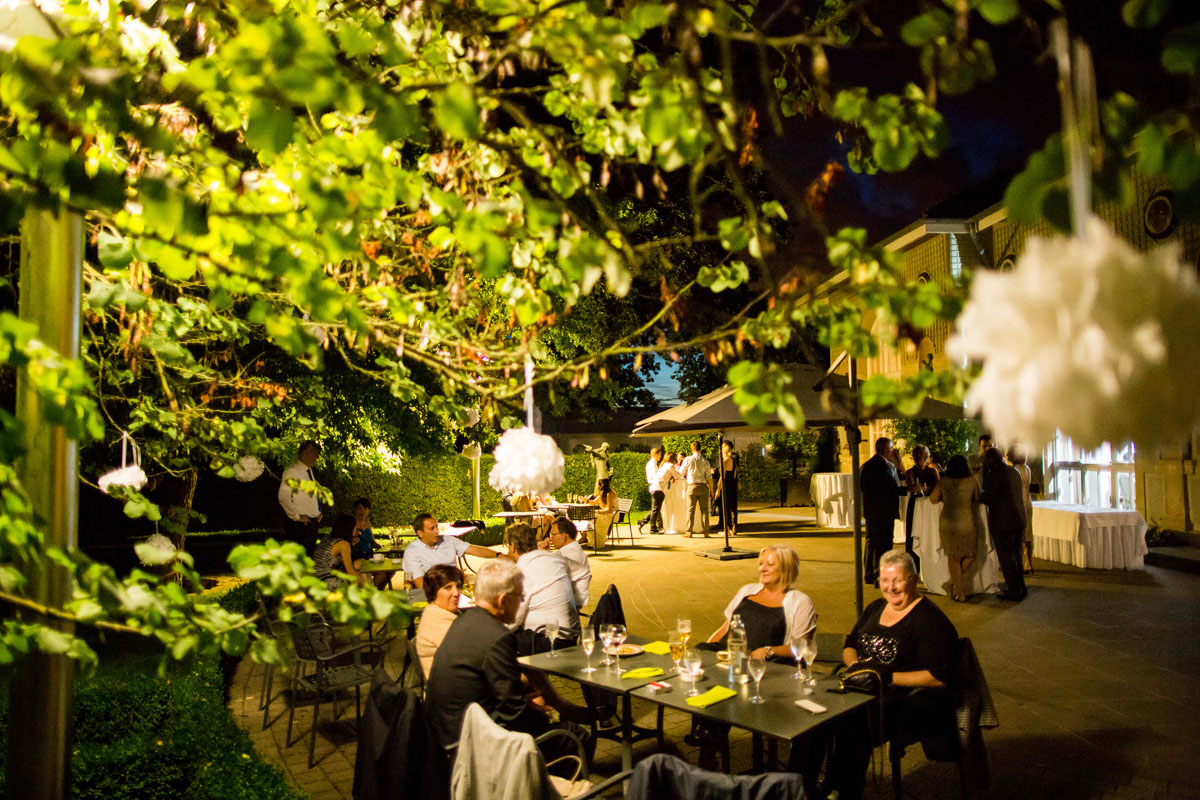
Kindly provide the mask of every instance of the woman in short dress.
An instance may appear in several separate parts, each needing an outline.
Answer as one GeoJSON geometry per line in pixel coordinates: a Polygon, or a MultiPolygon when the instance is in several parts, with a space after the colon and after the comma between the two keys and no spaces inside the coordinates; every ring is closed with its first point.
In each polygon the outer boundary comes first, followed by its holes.
{"type": "Polygon", "coordinates": [[[715,499],[719,510],[719,518],[723,528],[733,535],[737,535],[739,455],[734,451],[731,440],[723,440],[721,448],[721,455],[717,478],[715,499]]]}
{"type": "Polygon", "coordinates": [[[930,495],[930,503],[943,504],[939,522],[939,531],[942,549],[947,556],[950,580],[941,587],[956,601],[965,602],[966,598],[964,575],[974,563],[980,532],[980,485],[971,472],[968,461],[964,456],[956,455],[949,460],[947,468],[930,495]]]}

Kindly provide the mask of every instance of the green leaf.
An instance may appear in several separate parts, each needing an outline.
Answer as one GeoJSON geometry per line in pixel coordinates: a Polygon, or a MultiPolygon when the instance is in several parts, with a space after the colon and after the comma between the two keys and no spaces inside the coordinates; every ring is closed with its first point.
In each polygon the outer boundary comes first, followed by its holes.
{"type": "Polygon", "coordinates": [[[471,89],[465,82],[455,82],[441,93],[439,102],[434,104],[434,115],[439,126],[446,135],[461,140],[477,139],[480,129],[480,109],[471,89]]]}
{"type": "Polygon", "coordinates": [[[1015,19],[1019,13],[1019,7],[1016,0],[977,0],[976,8],[983,17],[992,25],[1004,25],[1015,19]]]}
{"type": "Polygon", "coordinates": [[[1161,62],[1166,70],[1173,73],[1196,75],[1200,70],[1200,23],[1177,27],[1169,31],[1164,39],[1161,62]]]}
{"type": "Polygon", "coordinates": [[[295,115],[290,109],[281,107],[271,100],[257,98],[252,105],[248,117],[245,134],[246,142],[261,154],[273,156],[287,147],[294,135],[295,115]]]}
{"type": "Polygon", "coordinates": [[[953,30],[954,20],[950,13],[940,8],[936,8],[909,20],[901,27],[901,38],[908,45],[914,47],[921,47],[941,36],[947,35],[953,30]]]}
{"type": "Polygon", "coordinates": [[[1128,27],[1144,29],[1153,28],[1160,24],[1170,7],[1170,0],[1126,0],[1122,7],[1121,14],[1123,20],[1128,27]]]}
{"type": "Polygon", "coordinates": [[[131,263],[133,258],[132,248],[127,240],[106,230],[102,230],[98,235],[97,239],[99,260],[104,267],[111,269],[123,269],[131,263]]]}

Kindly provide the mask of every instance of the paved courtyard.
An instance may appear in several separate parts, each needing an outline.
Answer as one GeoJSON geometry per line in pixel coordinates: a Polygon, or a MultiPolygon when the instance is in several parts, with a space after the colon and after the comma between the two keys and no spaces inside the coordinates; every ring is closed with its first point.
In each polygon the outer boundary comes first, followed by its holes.
{"type": "MultiPolygon", "coordinates": [[[[1091,571],[1037,560],[1028,599],[1017,606],[988,596],[960,605],[938,596],[931,597],[975,644],[1000,716],[1000,727],[984,734],[993,766],[991,798],[1200,798],[1200,765],[1195,754],[1200,728],[1196,710],[1200,702],[1200,576],[1150,567],[1143,571],[1091,571]]],[[[634,549],[625,543],[593,557],[593,601],[611,582],[620,589],[630,633],[661,639],[680,614],[690,616],[696,632],[705,636],[720,625],[723,608],[741,584],[755,580],[755,560],[720,561],[695,556],[694,550],[718,545],[716,539],[684,539],[674,536],[640,536],[634,549]]],[[[324,708],[313,770],[306,767],[311,710],[297,709],[292,747],[285,747],[286,712],[278,699],[272,707],[273,723],[264,731],[258,706],[262,669],[246,661],[239,668],[231,694],[230,707],[264,756],[282,767],[293,785],[316,800],[350,797],[355,749],[352,709],[335,725],[324,708]]],[[[854,622],[853,541],[849,533],[816,528],[811,509],[769,509],[746,513],[735,546],[755,550],[775,541],[795,545],[802,559],[797,587],[810,594],[817,608],[820,632],[846,632],[854,622]]],[[[928,762],[914,746],[904,760],[905,796],[924,799],[958,797],[958,781],[954,765],[928,762]]],[[[669,747],[694,763],[695,751],[681,741],[690,724],[686,714],[667,712],[666,725],[669,747]]],[[[602,741],[592,772],[602,778],[620,770],[616,745],[602,741]]],[[[736,732],[731,737],[735,770],[751,766],[750,737],[736,732]]],[[[886,763],[878,786],[868,786],[867,797],[892,797],[886,763]]],[[[395,648],[387,664],[394,676],[400,669],[402,645],[395,648]]],[[[653,724],[653,706],[634,704],[644,724],[653,724]]],[[[635,747],[635,758],[655,751],[653,740],[635,747]]],[[[561,685],[565,695],[579,694],[569,685],[561,685]]],[[[866,586],[867,603],[878,594],[866,586]]]]}

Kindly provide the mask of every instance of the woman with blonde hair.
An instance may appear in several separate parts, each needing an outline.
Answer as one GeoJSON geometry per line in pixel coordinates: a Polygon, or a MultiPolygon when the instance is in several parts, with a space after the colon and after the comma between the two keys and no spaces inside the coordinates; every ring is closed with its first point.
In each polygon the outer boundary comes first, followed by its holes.
{"type": "Polygon", "coordinates": [[[725,623],[709,637],[708,642],[720,645],[717,649],[723,649],[731,621],[735,614],[740,617],[746,632],[748,653],[752,656],[791,658],[789,643],[798,638],[811,640],[815,632],[817,616],[810,598],[792,586],[799,575],[799,555],[791,545],[769,545],[760,552],[758,566],[759,581],[742,586],[725,609],[725,623]]]}

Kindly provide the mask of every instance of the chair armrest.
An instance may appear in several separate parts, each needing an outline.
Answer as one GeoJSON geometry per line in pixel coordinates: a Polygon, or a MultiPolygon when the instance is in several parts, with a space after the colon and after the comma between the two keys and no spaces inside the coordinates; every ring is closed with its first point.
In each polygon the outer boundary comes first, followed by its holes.
{"type": "Polygon", "coordinates": [[[572,800],[588,800],[592,798],[601,796],[610,789],[622,782],[629,780],[633,772],[632,768],[621,772],[599,783],[594,785],[586,792],[572,798],[572,800]]]}

